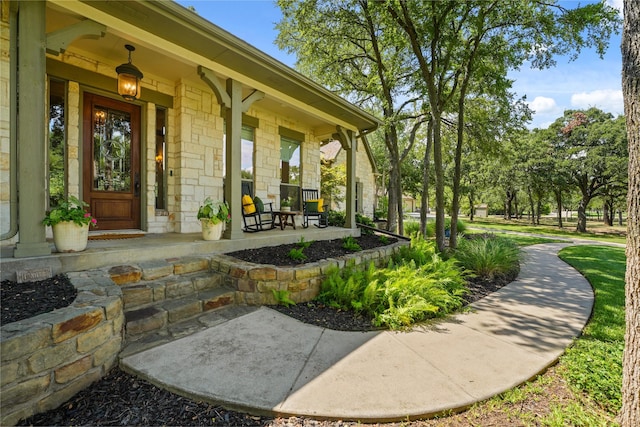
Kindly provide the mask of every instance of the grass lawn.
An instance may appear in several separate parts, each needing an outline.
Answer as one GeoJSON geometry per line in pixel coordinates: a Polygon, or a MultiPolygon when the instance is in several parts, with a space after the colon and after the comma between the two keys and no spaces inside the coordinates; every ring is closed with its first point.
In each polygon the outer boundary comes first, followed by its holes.
{"type": "Polygon", "coordinates": [[[550,221],[546,221],[539,225],[533,225],[525,220],[506,220],[495,218],[476,218],[473,222],[465,221],[466,227],[473,228],[512,231],[536,234],[541,234],[579,239],[579,238],[614,243],[626,243],[626,238],[625,227],[617,226],[611,227],[605,226],[601,223],[597,222],[587,222],[587,233],[577,233],[575,230],[575,223],[566,223],[562,229],[550,221]]]}

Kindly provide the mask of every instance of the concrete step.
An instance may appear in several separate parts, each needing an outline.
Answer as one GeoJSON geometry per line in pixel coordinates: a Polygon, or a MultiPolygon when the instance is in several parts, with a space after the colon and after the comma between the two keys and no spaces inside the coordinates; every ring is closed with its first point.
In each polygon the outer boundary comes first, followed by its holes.
{"type": "MultiPolygon", "coordinates": [[[[132,337],[127,337],[126,343],[119,357],[123,358],[141,351],[158,346],[201,331],[208,328],[231,320],[259,309],[259,306],[248,306],[226,305],[217,309],[208,311],[204,311],[198,315],[173,323],[165,323],[165,326],[159,329],[153,329],[132,337]]],[[[165,320],[169,317],[165,311],[166,316],[165,320]]],[[[159,308],[157,312],[163,312],[159,308]]]]}
{"type": "Polygon", "coordinates": [[[224,287],[219,287],[189,294],[178,298],[158,301],[151,305],[135,308],[125,308],[126,334],[127,341],[134,341],[139,339],[145,334],[167,328],[169,325],[198,316],[200,314],[235,304],[235,291],[224,287]]]}

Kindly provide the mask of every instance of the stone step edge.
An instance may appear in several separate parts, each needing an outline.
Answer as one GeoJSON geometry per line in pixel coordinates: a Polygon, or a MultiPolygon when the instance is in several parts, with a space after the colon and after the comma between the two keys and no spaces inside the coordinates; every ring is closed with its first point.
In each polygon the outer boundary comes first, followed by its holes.
{"type": "Polygon", "coordinates": [[[160,259],[142,262],[137,264],[127,264],[112,266],[108,268],[107,272],[113,282],[120,286],[136,283],[142,280],[154,280],[173,275],[182,275],[196,272],[211,271],[211,257],[201,256],[186,256],[188,257],[160,259]]]}
{"type": "Polygon", "coordinates": [[[229,305],[235,304],[235,291],[229,288],[221,287],[181,298],[171,300],[159,301],[158,303],[125,311],[125,336],[127,341],[136,339],[151,331],[163,329],[172,324],[229,305]]]}
{"type": "Polygon", "coordinates": [[[171,276],[151,281],[144,281],[120,286],[123,296],[123,302],[126,310],[138,309],[162,302],[185,297],[201,292],[220,288],[224,286],[224,277],[221,273],[213,271],[186,274],[179,276],[171,276]]]}

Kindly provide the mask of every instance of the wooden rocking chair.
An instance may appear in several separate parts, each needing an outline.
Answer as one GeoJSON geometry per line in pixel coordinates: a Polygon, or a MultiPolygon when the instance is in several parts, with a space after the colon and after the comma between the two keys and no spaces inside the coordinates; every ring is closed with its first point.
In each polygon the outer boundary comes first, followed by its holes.
{"type": "Polygon", "coordinates": [[[313,224],[319,228],[324,228],[328,227],[328,211],[324,209],[323,203],[323,199],[319,197],[319,191],[315,189],[302,189],[303,211],[303,227],[308,228],[310,219],[317,219],[318,224],[313,224]]]}
{"type": "Polygon", "coordinates": [[[248,195],[243,195],[242,200],[242,213],[245,232],[258,232],[272,229],[275,227],[273,210],[272,206],[273,202],[263,203],[259,197],[252,198],[248,195]]]}

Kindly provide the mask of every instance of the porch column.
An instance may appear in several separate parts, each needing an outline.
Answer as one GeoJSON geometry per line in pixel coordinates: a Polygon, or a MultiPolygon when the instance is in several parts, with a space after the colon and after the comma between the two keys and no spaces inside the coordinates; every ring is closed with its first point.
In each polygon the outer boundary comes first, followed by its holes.
{"type": "Polygon", "coordinates": [[[226,122],[226,154],[225,199],[229,205],[232,215],[231,222],[224,232],[224,237],[228,239],[238,239],[242,237],[242,220],[241,211],[242,207],[241,180],[241,141],[242,119],[242,88],[241,84],[229,78],[226,83],[227,93],[230,98],[230,105],[226,106],[225,116],[226,122]]]}
{"type": "Polygon", "coordinates": [[[242,84],[232,79],[227,79],[224,88],[221,82],[210,69],[199,65],[198,72],[202,80],[206,82],[213,91],[224,112],[226,121],[225,129],[226,135],[226,153],[225,200],[230,205],[231,221],[226,228],[223,237],[227,239],[238,239],[242,237],[242,210],[241,150],[242,114],[246,112],[253,103],[262,99],[265,93],[255,90],[243,100],[242,95],[242,84]]]}
{"type": "Polygon", "coordinates": [[[42,223],[46,209],[46,175],[47,133],[45,128],[47,116],[46,105],[46,71],[45,48],[46,44],[45,21],[46,4],[43,0],[19,2],[18,19],[18,76],[19,90],[18,103],[20,112],[17,119],[18,131],[18,199],[19,240],[14,251],[14,258],[50,255],[51,251],[50,246],[46,241],[45,227],[42,223]]]}
{"type": "Polygon", "coordinates": [[[355,216],[356,210],[355,204],[356,186],[356,158],[357,142],[354,132],[338,126],[337,129],[338,132],[333,137],[340,141],[343,148],[346,152],[346,205],[345,228],[357,228],[355,216]]]}

